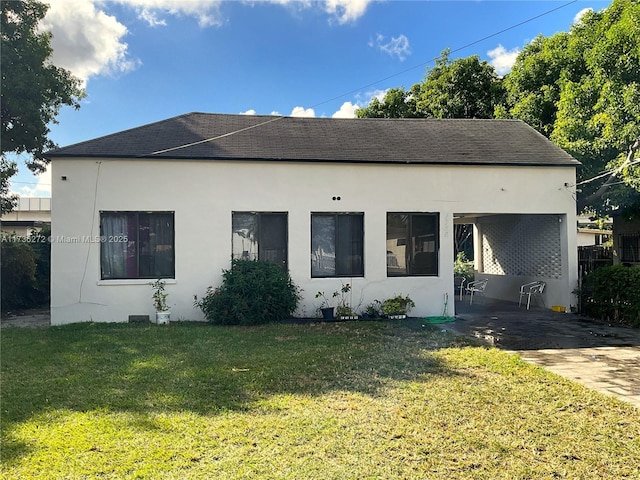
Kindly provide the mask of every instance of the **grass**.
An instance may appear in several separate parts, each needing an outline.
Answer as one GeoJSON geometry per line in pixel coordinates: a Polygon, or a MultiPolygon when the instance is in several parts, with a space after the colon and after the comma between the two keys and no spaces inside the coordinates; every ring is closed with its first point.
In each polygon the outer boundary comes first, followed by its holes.
{"type": "Polygon", "coordinates": [[[127,324],[86,324],[40,329],[2,329],[2,479],[70,478],[235,479],[342,479],[443,478],[468,479],[597,478],[640,478],[640,414],[634,407],[592,391],[525,363],[515,355],[468,344],[434,327],[409,320],[396,323],[366,322],[271,325],[248,328],[187,324],[164,326],[127,324]]]}

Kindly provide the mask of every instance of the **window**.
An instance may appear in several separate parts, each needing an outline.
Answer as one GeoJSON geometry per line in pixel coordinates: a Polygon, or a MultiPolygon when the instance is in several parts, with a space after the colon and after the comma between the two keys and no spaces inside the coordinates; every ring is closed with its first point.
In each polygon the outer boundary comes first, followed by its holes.
{"type": "Polygon", "coordinates": [[[232,255],[233,259],[257,260],[266,261],[280,265],[283,269],[287,269],[287,213],[280,213],[232,212],[232,255]]]}
{"type": "Polygon", "coordinates": [[[387,213],[387,236],[386,247],[387,261],[387,276],[438,275],[439,229],[439,215],[435,213],[387,213]]]}
{"type": "Polygon", "coordinates": [[[619,237],[619,253],[621,262],[630,263],[640,262],[640,234],[621,234],[619,237]]]}
{"type": "Polygon", "coordinates": [[[313,277],[364,276],[363,255],[363,213],[335,214],[318,214],[311,215],[311,273],[313,277]]]}
{"type": "Polygon", "coordinates": [[[175,278],[174,245],[174,212],[100,212],[101,249],[101,279],[175,278]]]}

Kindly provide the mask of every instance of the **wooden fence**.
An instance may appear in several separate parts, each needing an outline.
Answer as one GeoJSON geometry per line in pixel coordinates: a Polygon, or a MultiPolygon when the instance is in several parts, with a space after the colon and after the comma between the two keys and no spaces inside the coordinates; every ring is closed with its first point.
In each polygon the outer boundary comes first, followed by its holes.
{"type": "Polygon", "coordinates": [[[613,264],[613,250],[611,247],[595,246],[580,246],[578,249],[578,258],[579,272],[582,277],[600,267],[611,265],[613,264]]]}

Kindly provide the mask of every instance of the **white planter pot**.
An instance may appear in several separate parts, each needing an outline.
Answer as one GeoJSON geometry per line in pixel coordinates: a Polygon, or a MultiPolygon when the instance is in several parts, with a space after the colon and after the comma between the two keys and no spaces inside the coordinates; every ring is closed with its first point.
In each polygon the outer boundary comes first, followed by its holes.
{"type": "Polygon", "coordinates": [[[169,311],[163,311],[161,312],[156,312],[156,324],[162,325],[169,324],[171,312],[169,311]]]}
{"type": "Polygon", "coordinates": [[[389,319],[397,320],[404,319],[406,318],[406,314],[399,314],[397,315],[389,315],[389,319]]]}

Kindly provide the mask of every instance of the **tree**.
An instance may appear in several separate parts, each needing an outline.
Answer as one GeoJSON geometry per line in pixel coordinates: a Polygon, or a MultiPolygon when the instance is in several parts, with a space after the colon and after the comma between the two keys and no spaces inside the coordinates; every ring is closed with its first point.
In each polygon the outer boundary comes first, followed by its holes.
{"type": "Polygon", "coordinates": [[[357,111],[357,117],[365,118],[493,118],[495,109],[503,103],[505,92],[502,82],[492,66],[475,56],[449,61],[449,50],[444,50],[433,69],[428,69],[423,82],[414,85],[408,90],[401,87],[388,89],[382,102],[375,97],[368,106],[357,111]]]}
{"type": "Polygon", "coordinates": [[[573,78],[579,78],[585,71],[581,53],[575,51],[569,56],[568,47],[570,36],[568,32],[560,32],[551,37],[538,36],[530,43],[525,46],[518,56],[511,70],[504,78],[504,85],[506,89],[506,110],[500,109],[497,117],[519,118],[549,138],[552,134],[557,114],[557,105],[559,101],[563,82],[573,78]]]}
{"type": "Polygon", "coordinates": [[[417,103],[417,108],[428,117],[441,118],[493,118],[496,106],[503,102],[505,91],[501,80],[493,67],[485,61],[481,61],[477,55],[449,61],[449,49],[443,51],[434,68],[428,70],[425,80],[421,83],[420,98],[417,103]]]}
{"type": "Polygon", "coordinates": [[[9,192],[9,181],[11,177],[17,173],[17,166],[15,162],[11,162],[3,156],[0,159],[0,215],[13,210],[17,204],[18,196],[9,192]]]}
{"type": "Polygon", "coordinates": [[[574,25],[569,33],[560,33],[548,38],[539,37],[522,51],[505,82],[508,92],[509,116],[522,119],[536,128],[583,163],[577,174],[581,192],[578,198],[579,209],[589,208],[605,214],[615,208],[627,208],[638,203],[640,196],[640,170],[637,165],[640,140],[640,3],[636,0],[614,0],[608,8],[600,12],[591,12],[574,25]]]}
{"type": "Polygon", "coordinates": [[[378,100],[378,98],[374,98],[367,107],[361,108],[356,111],[357,118],[417,118],[425,116],[417,109],[417,101],[420,95],[420,84],[414,84],[409,91],[402,87],[388,89],[382,101],[378,100]]]}
{"type": "Polygon", "coordinates": [[[85,94],[81,86],[81,81],[72,76],[70,72],[51,63],[51,34],[38,31],[38,25],[45,15],[49,6],[33,0],[3,1],[1,5],[1,62],[2,66],[0,95],[1,117],[0,148],[3,159],[2,166],[2,209],[9,208],[12,204],[6,201],[5,188],[9,177],[15,173],[15,162],[6,161],[6,153],[28,153],[33,157],[26,164],[33,171],[37,173],[44,171],[48,162],[44,157],[44,152],[56,146],[48,136],[50,132],[49,125],[54,123],[61,107],[65,105],[78,109],[85,94]]]}

